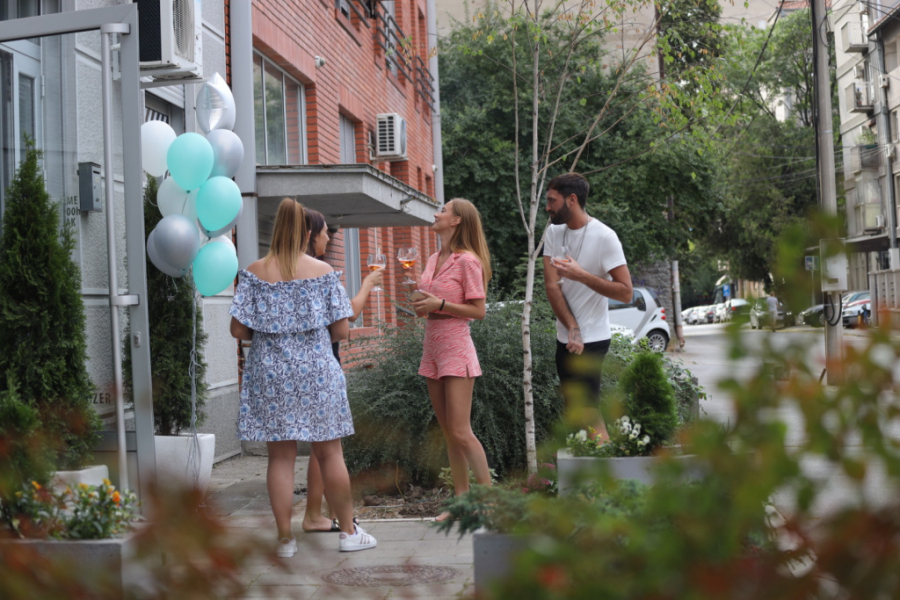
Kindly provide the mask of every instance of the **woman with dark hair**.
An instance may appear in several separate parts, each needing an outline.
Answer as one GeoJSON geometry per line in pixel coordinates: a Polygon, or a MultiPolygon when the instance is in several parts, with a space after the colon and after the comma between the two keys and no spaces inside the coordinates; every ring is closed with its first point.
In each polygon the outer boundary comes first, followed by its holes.
{"type": "MultiPolygon", "coordinates": [[[[477,484],[490,485],[490,473],[484,449],[471,428],[471,410],[475,378],[482,374],[469,329],[469,322],[475,319],[482,320],[485,316],[485,291],[492,274],[489,253],[478,210],[469,200],[457,198],[450,201],[436,215],[432,229],[440,236],[442,249],[431,256],[423,270],[417,298],[413,303],[417,316],[427,316],[423,355],[418,373],[425,377],[432,405],[447,444],[450,467],[456,496],[469,490],[469,468],[473,471],[477,484]]],[[[448,515],[444,512],[437,520],[445,520],[448,515]]]]}
{"type": "MultiPolygon", "coordinates": [[[[329,519],[322,514],[322,500],[325,489],[319,462],[311,453],[308,464],[307,479],[307,504],[302,526],[305,532],[336,532],[340,531],[337,519],[329,519]]],[[[310,256],[323,261],[327,245],[330,240],[325,219],[321,213],[312,209],[306,209],[309,240],[306,252],[310,256]]],[[[353,315],[349,317],[350,321],[355,322],[364,308],[372,289],[383,282],[383,269],[377,269],[364,278],[359,291],[351,301],[353,315]]],[[[340,363],[339,342],[335,341],[332,345],[333,355],[340,363]]]]}
{"type": "Polygon", "coordinates": [[[350,481],[339,438],[354,434],[343,370],[332,354],[329,343],[349,337],[348,319],[353,313],[339,274],[326,264],[306,255],[308,233],[305,211],[301,204],[286,198],[278,207],[269,254],[242,270],[231,308],[231,332],[234,337],[252,342],[243,374],[238,429],[241,440],[268,442],[267,487],[278,532],[277,556],[292,557],[297,549],[291,526],[297,441],[309,441],[322,473],[330,504],[337,514],[340,525],[339,551],[355,551],[375,547],[376,540],[354,524],[350,481]]]}

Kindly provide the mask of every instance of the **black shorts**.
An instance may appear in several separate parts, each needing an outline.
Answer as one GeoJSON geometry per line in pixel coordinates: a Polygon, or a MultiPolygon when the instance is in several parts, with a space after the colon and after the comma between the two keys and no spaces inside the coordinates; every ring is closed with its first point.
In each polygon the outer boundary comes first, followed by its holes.
{"type": "Polygon", "coordinates": [[[611,340],[607,340],[585,343],[583,353],[579,355],[570,353],[565,344],[557,340],[556,361],[557,370],[560,380],[561,389],[568,405],[571,400],[579,397],[586,403],[595,405],[599,403],[602,379],[602,364],[610,347],[611,340]]]}

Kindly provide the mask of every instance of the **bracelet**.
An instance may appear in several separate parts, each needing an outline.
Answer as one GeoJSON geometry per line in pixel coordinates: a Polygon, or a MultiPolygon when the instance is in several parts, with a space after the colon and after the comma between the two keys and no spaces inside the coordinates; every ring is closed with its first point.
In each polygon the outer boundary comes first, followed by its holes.
{"type": "Polygon", "coordinates": [[[442,303],[439,309],[439,311],[443,311],[446,300],[444,299],[443,301],[442,299],[442,303]]]}

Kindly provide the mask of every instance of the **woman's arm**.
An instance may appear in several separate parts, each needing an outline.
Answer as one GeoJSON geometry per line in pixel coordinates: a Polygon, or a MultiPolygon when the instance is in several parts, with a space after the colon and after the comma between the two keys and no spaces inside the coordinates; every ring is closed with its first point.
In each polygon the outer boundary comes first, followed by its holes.
{"type": "Polygon", "coordinates": [[[439,311],[446,312],[459,317],[470,319],[483,320],[485,317],[486,311],[484,298],[470,300],[465,303],[458,304],[447,302],[427,292],[421,292],[426,297],[413,303],[415,309],[417,314],[421,314],[439,311]]]}
{"type": "Polygon", "coordinates": [[[350,327],[349,326],[349,320],[346,318],[336,321],[328,326],[332,343],[347,339],[348,339],[350,327]]]}
{"type": "Polygon", "coordinates": [[[253,335],[253,330],[248,327],[232,316],[230,327],[230,331],[232,336],[238,339],[246,341],[252,341],[253,335]]]}
{"type": "Polygon", "coordinates": [[[382,283],[384,275],[383,268],[372,272],[363,279],[360,289],[356,296],[351,301],[351,306],[354,314],[349,320],[355,322],[362,312],[368,299],[370,293],[373,288],[382,283]]]}

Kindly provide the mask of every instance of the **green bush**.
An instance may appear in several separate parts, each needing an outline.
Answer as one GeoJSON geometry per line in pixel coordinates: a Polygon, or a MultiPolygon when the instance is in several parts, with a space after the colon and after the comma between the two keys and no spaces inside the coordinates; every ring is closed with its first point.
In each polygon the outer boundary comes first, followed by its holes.
{"type": "Polygon", "coordinates": [[[15,380],[21,402],[36,409],[40,419],[40,432],[45,438],[59,442],[55,460],[57,469],[76,468],[84,464],[98,439],[99,419],[91,406],[95,389],[86,369],[88,359],[80,269],[70,256],[76,247],[71,228],[60,224],[60,209],[46,191],[39,164],[40,152],[29,142],[26,155],[6,193],[6,206],[0,233],[0,392],[10,392],[9,382],[15,380]]]}
{"type": "MultiPolygon", "coordinates": [[[[190,369],[193,332],[192,317],[192,304],[195,300],[192,278],[190,274],[178,279],[171,278],[158,269],[146,258],[148,312],[155,430],[158,435],[176,435],[191,425],[191,382],[190,369]]],[[[205,379],[206,365],[203,360],[203,349],[208,336],[202,329],[202,310],[196,311],[196,390],[197,424],[201,424],[205,417],[203,410],[207,394],[205,379]]],[[[149,176],[144,196],[145,236],[149,235],[163,217],[155,204],[158,183],[155,178],[149,176]]],[[[132,398],[131,359],[131,344],[127,342],[131,335],[125,335],[123,369],[126,398],[132,398]]]]}
{"type": "MultiPolygon", "coordinates": [[[[391,481],[401,476],[420,483],[433,483],[441,468],[447,464],[446,448],[429,399],[425,378],[417,374],[421,358],[425,321],[421,319],[403,319],[400,327],[382,329],[383,337],[352,341],[343,354],[357,365],[348,376],[348,393],[357,434],[345,439],[345,458],[352,473],[382,469],[392,474],[391,481]]],[[[483,373],[475,382],[471,420],[474,432],[487,451],[491,465],[501,476],[526,467],[524,402],[522,379],[521,305],[515,302],[492,302],[486,320],[472,322],[471,331],[483,373]]],[[[538,298],[533,305],[532,330],[534,409],[538,442],[543,439],[561,414],[562,406],[555,367],[555,321],[547,300],[538,298]]]]}
{"type": "Polygon", "coordinates": [[[674,390],[666,375],[662,357],[659,353],[646,350],[637,353],[620,378],[619,385],[623,395],[623,410],[632,420],[641,424],[643,433],[651,437],[649,448],[657,447],[670,440],[678,423],[674,390]]]}

